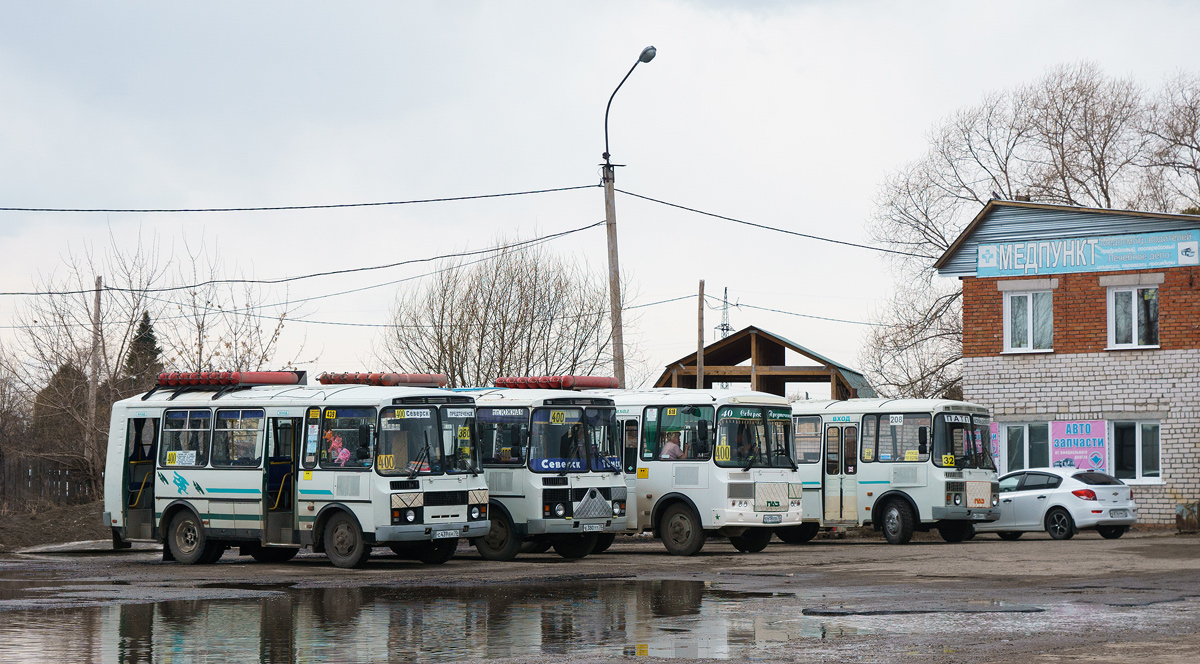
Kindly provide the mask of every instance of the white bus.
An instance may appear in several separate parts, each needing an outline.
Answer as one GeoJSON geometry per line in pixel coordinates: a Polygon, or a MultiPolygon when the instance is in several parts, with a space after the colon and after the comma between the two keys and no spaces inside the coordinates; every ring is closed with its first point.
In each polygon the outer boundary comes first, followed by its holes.
{"type": "Polygon", "coordinates": [[[993,521],[1000,517],[997,476],[991,449],[990,418],[986,408],[965,402],[936,399],[854,399],[846,401],[803,401],[792,403],[795,456],[803,479],[804,524],[777,532],[781,539],[794,544],[810,540],[821,527],[871,525],[893,545],[909,542],[914,532],[937,528],[944,541],[958,542],[973,536],[973,523],[993,521]]]}
{"type": "Polygon", "coordinates": [[[539,378],[498,378],[494,383],[504,387],[457,390],[474,397],[477,405],[476,427],[491,500],[490,533],[474,541],[479,554],[489,560],[513,560],[520,552],[541,553],[552,547],[563,558],[582,558],[596,549],[598,542],[605,549],[616,532],[623,532],[627,489],[621,472],[620,445],[612,399],[558,388],[611,384],[612,378],[562,376],[539,378]]]}
{"type": "Polygon", "coordinates": [[[672,555],[692,555],[700,551],[709,532],[725,535],[740,551],[755,552],[765,549],[775,528],[801,524],[801,481],[791,455],[791,411],[785,398],[760,392],[740,390],[656,388],[644,390],[590,390],[586,394],[613,398],[624,441],[624,470],[629,493],[626,533],[654,532],[672,555]]]}
{"type": "Polygon", "coordinates": [[[112,529],[115,547],[134,541],[162,541],[164,558],[186,563],[214,563],[230,545],[262,562],[286,562],[304,545],[324,554],[338,567],[361,567],[374,546],[389,546],[398,554],[430,563],[443,563],[452,556],[459,539],[480,537],[489,530],[487,491],[474,439],[474,403],[470,396],[408,384],[444,384],[444,376],[393,374],[322,374],[319,386],[306,386],[304,372],[209,372],[160,374],[157,386],[144,395],[117,402],[112,409],[106,470],[104,520],[112,529]]]}

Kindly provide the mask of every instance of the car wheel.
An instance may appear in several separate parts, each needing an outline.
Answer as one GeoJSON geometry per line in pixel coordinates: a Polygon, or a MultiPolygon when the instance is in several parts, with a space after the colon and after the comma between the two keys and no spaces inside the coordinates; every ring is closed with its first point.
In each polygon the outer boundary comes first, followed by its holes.
{"type": "Polygon", "coordinates": [[[590,533],[581,535],[567,535],[555,540],[552,545],[556,553],[562,557],[568,559],[581,559],[591,553],[596,545],[598,537],[596,533],[590,533]]]}
{"type": "Polygon", "coordinates": [[[522,541],[520,536],[516,534],[514,524],[504,511],[493,508],[490,520],[490,529],[486,535],[475,539],[475,546],[480,555],[487,560],[500,561],[511,561],[517,556],[521,549],[522,541]]]}
{"type": "Polygon", "coordinates": [[[1059,508],[1055,508],[1048,513],[1045,520],[1045,526],[1046,530],[1053,540],[1067,540],[1073,537],[1075,533],[1075,525],[1071,516],[1063,509],[1059,508]]]}
{"type": "Polygon", "coordinates": [[[418,558],[422,563],[434,565],[442,564],[450,560],[453,556],[457,548],[459,539],[455,538],[450,539],[443,539],[427,542],[418,549],[418,558]]]}
{"type": "Polygon", "coordinates": [[[903,500],[892,500],[885,506],[882,527],[882,531],[888,543],[893,544],[905,544],[911,540],[915,525],[915,518],[911,506],[903,500]]]}
{"type": "Polygon", "coordinates": [[[944,522],[938,526],[939,533],[944,541],[952,543],[958,543],[971,539],[974,535],[974,526],[971,522],[954,521],[944,522]]]}
{"type": "Polygon", "coordinates": [[[1023,532],[1017,531],[1001,531],[997,533],[1000,539],[1008,541],[1014,541],[1019,539],[1023,534],[1023,532]]]}
{"type": "Polygon", "coordinates": [[[1124,535],[1128,530],[1128,526],[1097,526],[1097,530],[1102,537],[1106,539],[1117,539],[1124,535]]]}
{"type": "Polygon", "coordinates": [[[743,535],[728,537],[735,548],[742,552],[753,553],[760,552],[765,549],[770,541],[773,534],[772,530],[767,528],[750,528],[741,534],[743,535]]]}
{"type": "Polygon", "coordinates": [[[616,534],[614,533],[600,533],[597,538],[597,542],[591,553],[596,554],[601,553],[609,549],[615,540],[616,534]]]}
{"type": "Polygon", "coordinates": [[[781,541],[791,544],[799,544],[807,542],[811,540],[816,536],[820,529],[819,523],[808,522],[795,526],[790,526],[776,529],[775,534],[781,541]]]}
{"type": "Polygon", "coordinates": [[[672,555],[689,556],[698,553],[703,547],[705,540],[705,535],[699,518],[690,507],[682,503],[676,503],[667,508],[664,514],[660,529],[662,540],[667,551],[672,555]]]}
{"type": "Polygon", "coordinates": [[[339,511],[330,518],[325,527],[324,542],[325,552],[331,563],[340,568],[355,568],[362,567],[369,557],[371,547],[366,544],[356,519],[344,512],[339,511]]]}
{"type": "Polygon", "coordinates": [[[177,513],[171,521],[169,529],[168,545],[175,560],[184,564],[202,564],[207,556],[211,556],[212,549],[200,520],[191,512],[186,509],[177,513]]]}

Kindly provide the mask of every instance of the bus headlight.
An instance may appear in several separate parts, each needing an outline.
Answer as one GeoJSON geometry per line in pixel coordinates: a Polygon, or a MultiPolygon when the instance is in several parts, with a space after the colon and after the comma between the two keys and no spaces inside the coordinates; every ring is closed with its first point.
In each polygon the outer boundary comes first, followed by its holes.
{"type": "Polygon", "coordinates": [[[612,505],[613,516],[622,516],[624,513],[624,504],[618,501],[614,501],[612,505]]]}
{"type": "Polygon", "coordinates": [[[565,506],[561,503],[559,503],[554,506],[554,512],[556,516],[561,518],[565,516],[565,506]]]}
{"type": "Polygon", "coordinates": [[[954,501],[953,501],[956,506],[961,505],[962,501],[962,495],[960,494],[954,494],[954,501]]]}
{"type": "Polygon", "coordinates": [[[410,509],[405,512],[405,519],[410,523],[414,522],[416,518],[415,510],[410,509]]]}
{"type": "Polygon", "coordinates": [[[479,519],[481,514],[480,510],[478,506],[472,506],[470,509],[470,515],[471,519],[479,519]]]}
{"type": "Polygon", "coordinates": [[[993,507],[997,507],[999,503],[999,499],[998,494],[993,494],[991,503],[993,507]]]}

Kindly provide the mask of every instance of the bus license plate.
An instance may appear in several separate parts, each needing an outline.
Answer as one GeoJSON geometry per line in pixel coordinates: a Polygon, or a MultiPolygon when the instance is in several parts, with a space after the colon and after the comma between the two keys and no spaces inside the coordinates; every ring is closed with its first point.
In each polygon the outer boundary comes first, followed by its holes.
{"type": "Polygon", "coordinates": [[[457,538],[461,536],[461,531],[457,529],[450,529],[446,530],[438,530],[433,532],[433,539],[457,538]]]}
{"type": "Polygon", "coordinates": [[[582,524],[582,532],[601,532],[601,524],[582,524]]]}
{"type": "Polygon", "coordinates": [[[1128,518],[1128,511],[1123,509],[1115,509],[1110,511],[1110,518],[1128,518]]]}
{"type": "Polygon", "coordinates": [[[782,515],[778,514],[769,514],[763,516],[763,524],[775,524],[782,523],[782,515]]]}
{"type": "Polygon", "coordinates": [[[983,520],[987,518],[987,514],[978,512],[972,514],[972,518],[976,520],[983,520]]]}

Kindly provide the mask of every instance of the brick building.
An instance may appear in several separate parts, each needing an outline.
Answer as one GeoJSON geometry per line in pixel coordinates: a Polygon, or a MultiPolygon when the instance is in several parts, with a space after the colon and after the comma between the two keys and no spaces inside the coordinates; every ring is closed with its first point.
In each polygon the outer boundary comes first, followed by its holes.
{"type": "Polygon", "coordinates": [[[1062,465],[1101,469],[1132,485],[1145,523],[1174,523],[1177,506],[1200,499],[1200,217],[1060,206],[991,200],[936,263],[940,275],[961,278],[963,289],[963,398],[989,407],[994,414],[993,437],[999,471],[1062,465]]]}

